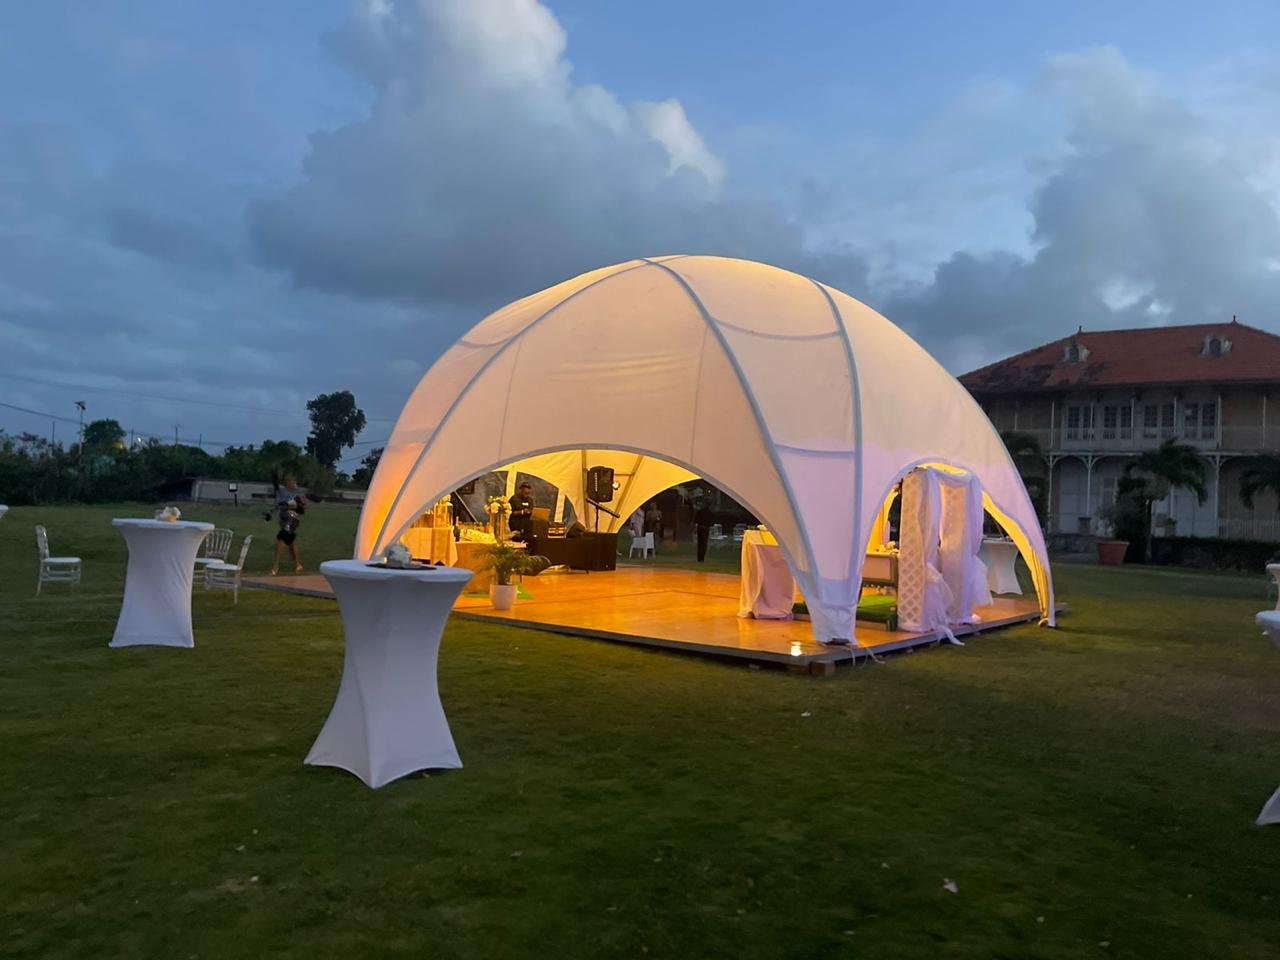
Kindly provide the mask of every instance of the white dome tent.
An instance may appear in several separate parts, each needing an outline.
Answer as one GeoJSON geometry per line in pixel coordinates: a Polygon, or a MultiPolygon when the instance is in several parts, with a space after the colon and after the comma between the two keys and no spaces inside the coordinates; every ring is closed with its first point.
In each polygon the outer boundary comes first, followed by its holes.
{"type": "MultiPolygon", "coordinates": [[[[465,482],[493,470],[513,468],[558,482],[581,514],[581,469],[599,464],[625,467],[632,488],[619,491],[622,517],[661,489],[698,476],[726,491],[765,523],[777,539],[805,597],[817,639],[852,639],[863,557],[887,497],[901,478],[918,466],[934,464],[969,473],[981,484],[984,505],[1015,541],[1032,574],[1043,619],[1053,624],[1053,594],[1045,546],[1032,504],[998,434],[964,388],[899,328],[854,298],[801,275],[756,262],[705,256],[671,256],[630,261],[584,274],[501,308],[469,331],[432,366],[407,401],[380,461],[360,518],[355,557],[372,558],[397,541],[427,507],[465,482]]],[[[619,521],[601,516],[601,529],[616,529],[619,521]]]]}

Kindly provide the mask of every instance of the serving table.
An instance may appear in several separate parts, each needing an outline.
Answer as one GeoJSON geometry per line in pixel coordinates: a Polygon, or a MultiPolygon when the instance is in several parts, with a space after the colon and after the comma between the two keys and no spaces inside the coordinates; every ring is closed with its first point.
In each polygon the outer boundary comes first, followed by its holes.
{"type": "Polygon", "coordinates": [[[752,617],[758,619],[793,619],[796,587],[794,578],[781,548],[774,537],[766,531],[746,530],[743,536],[741,552],[740,606],[738,616],[743,618],[752,617]]]}
{"type": "Polygon", "coordinates": [[[335,702],[321,731],[305,760],[305,764],[340,767],[375,788],[417,770],[462,767],[437,690],[437,659],[443,628],[453,604],[472,574],[471,570],[438,566],[402,570],[371,566],[355,559],[322,562],[319,570],[332,586],[341,610],[345,642],[343,672],[335,702]]]}
{"type": "Polygon", "coordinates": [[[146,519],[116,518],[111,523],[119,529],[128,546],[128,562],[123,603],[110,647],[157,645],[189,648],[194,646],[191,612],[191,596],[196,555],[203,541],[214,528],[213,523],[146,519]]]}
{"type": "Polygon", "coordinates": [[[986,567],[988,587],[993,594],[1022,594],[1022,589],[1016,576],[1015,565],[1018,555],[1018,547],[1010,540],[994,538],[984,538],[979,549],[979,557],[986,567]]]}

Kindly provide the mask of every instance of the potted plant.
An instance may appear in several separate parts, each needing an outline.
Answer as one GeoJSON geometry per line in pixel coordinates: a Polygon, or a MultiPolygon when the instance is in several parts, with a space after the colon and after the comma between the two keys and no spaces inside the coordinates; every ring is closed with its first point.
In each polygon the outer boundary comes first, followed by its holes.
{"type": "Polygon", "coordinates": [[[485,548],[481,555],[479,570],[492,571],[494,580],[490,587],[490,595],[494,608],[500,610],[510,610],[514,605],[518,587],[511,581],[514,575],[536,574],[550,564],[545,557],[528,554],[525,550],[507,543],[499,543],[485,548]]]}
{"type": "Polygon", "coordinates": [[[1119,565],[1123,564],[1130,541],[1116,538],[1116,529],[1123,525],[1131,510],[1131,505],[1123,498],[1099,507],[1098,515],[1104,531],[1104,535],[1095,540],[1099,565],[1119,565]]]}

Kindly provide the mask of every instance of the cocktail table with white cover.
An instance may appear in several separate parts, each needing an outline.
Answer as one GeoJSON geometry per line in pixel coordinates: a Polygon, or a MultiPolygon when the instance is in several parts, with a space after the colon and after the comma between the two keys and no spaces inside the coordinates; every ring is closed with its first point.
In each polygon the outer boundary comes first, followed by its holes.
{"type": "Polygon", "coordinates": [[[746,530],[743,535],[741,555],[740,606],[738,616],[742,618],[753,617],[757,619],[794,619],[795,581],[781,548],[771,534],[758,530],[746,530]]]}
{"type": "Polygon", "coordinates": [[[471,577],[471,570],[439,566],[405,570],[372,567],[363,561],[337,560],[321,563],[320,570],[333,589],[340,606],[345,638],[343,674],[332,710],[304,763],[343,768],[375,788],[420,769],[461,768],[461,764],[438,693],[437,661],[443,628],[455,600],[471,577]]]}
{"type": "Polygon", "coordinates": [[[8,512],[9,508],[7,505],[0,504],[0,519],[8,512]]]}
{"type": "Polygon", "coordinates": [[[1011,540],[984,538],[979,551],[979,557],[986,567],[988,587],[993,594],[1022,594],[1022,589],[1015,573],[1015,564],[1018,557],[1018,548],[1011,540]]]}
{"type": "Polygon", "coordinates": [[[194,561],[202,542],[214,528],[214,524],[202,522],[118,518],[111,521],[120,531],[128,546],[128,562],[123,603],[111,646],[158,645],[190,648],[194,646],[191,612],[194,561]]]}
{"type": "MultiPolygon", "coordinates": [[[[1280,651],[1280,610],[1275,611],[1265,611],[1257,614],[1255,621],[1275,647],[1280,651]]],[[[1265,805],[1257,820],[1257,825],[1280,824],[1280,789],[1277,790],[1265,805]]]]}

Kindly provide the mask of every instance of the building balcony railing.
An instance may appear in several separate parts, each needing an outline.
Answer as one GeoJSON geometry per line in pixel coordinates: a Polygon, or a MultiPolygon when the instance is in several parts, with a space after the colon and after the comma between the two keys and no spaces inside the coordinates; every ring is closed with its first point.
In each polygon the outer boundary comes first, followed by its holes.
{"type": "Polygon", "coordinates": [[[1122,428],[1107,430],[1102,428],[1086,429],[1048,428],[1018,429],[1018,433],[1027,434],[1035,438],[1045,452],[1139,452],[1157,447],[1167,439],[1173,439],[1208,452],[1217,451],[1245,453],[1280,450],[1280,424],[1273,426],[1269,424],[1265,432],[1260,425],[1234,426],[1223,426],[1219,435],[1214,431],[1197,431],[1195,435],[1187,435],[1176,429],[1149,431],[1141,427],[1127,431],[1122,428]]]}

